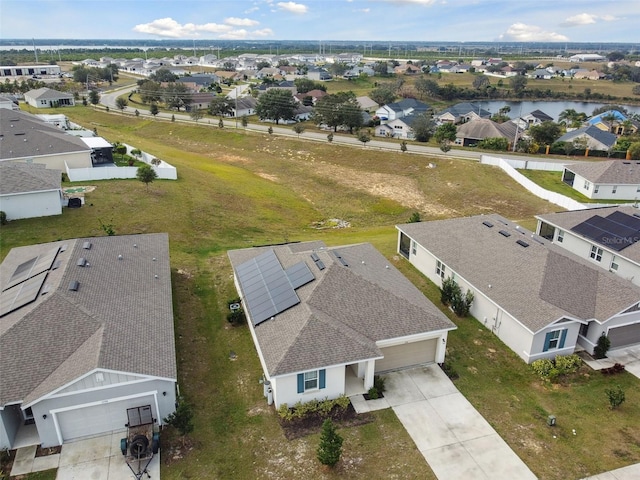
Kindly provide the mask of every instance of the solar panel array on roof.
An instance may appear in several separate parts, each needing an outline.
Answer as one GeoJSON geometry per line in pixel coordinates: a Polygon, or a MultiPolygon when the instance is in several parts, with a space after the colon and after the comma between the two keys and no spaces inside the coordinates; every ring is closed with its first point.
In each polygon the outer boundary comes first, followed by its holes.
{"type": "Polygon", "coordinates": [[[4,290],[0,295],[0,317],[5,315],[35,301],[48,273],[45,271],[26,280],[17,285],[12,288],[4,290]]]}
{"type": "Polygon", "coordinates": [[[300,302],[287,274],[283,268],[273,250],[268,251],[238,266],[236,270],[237,277],[243,291],[245,303],[249,311],[254,327],[275,315],[284,311],[300,302]]]}
{"type": "Polygon", "coordinates": [[[322,271],[323,270],[325,269],[325,265],[316,253],[312,253],[311,256],[311,257],[315,264],[318,269],[322,271]]]}
{"type": "Polygon", "coordinates": [[[12,275],[8,283],[3,290],[7,290],[28,279],[50,269],[60,248],[56,247],[36,257],[32,258],[18,266],[12,275]]]}
{"type": "Polygon", "coordinates": [[[620,251],[640,240],[640,218],[638,218],[620,211],[616,211],[605,217],[595,215],[575,226],[570,230],[615,251],[620,251]]]}
{"type": "Polygon", "coordinates": [[[314,280],[315,278],[313,274],[309,269],[306,263],[300,262],[286,269],[285,272],[290,282],[293,289],[296,289],[314,280]]]}

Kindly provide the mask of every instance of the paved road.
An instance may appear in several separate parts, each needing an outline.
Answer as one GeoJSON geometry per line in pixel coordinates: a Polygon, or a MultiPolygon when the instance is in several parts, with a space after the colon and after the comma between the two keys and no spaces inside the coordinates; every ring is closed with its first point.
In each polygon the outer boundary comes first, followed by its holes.
{"type": "MultiPolygon", "coordinates": [[[[483,153],[477,151],[465,149],[453,149],[444,154],[439,148],[413,144],[409,144],[407,153],[426,155],[433,157],[462,159],[479,161],[483,153]]],[[[373,139],[364,145],[355,137],[346,135],[334,134],[333,143],[363,148],[373,150],[400,151],[400,140],[379,140],[373,139]]],[[[304,132],[299,135],[294,133],[291,126],[280,126],[272,125],[273,135],[285,136],[320,142],[328,142],[327,135],[331,132],[304,132]]],[[[127,87],[106,92],[101,95],[100,102],[103,106],[108,107],[115,115],[119,113],[115,103],[117,98],[136,89],[137,85],[127,87]]],[[[558,163],[580,163],[579,161],[540,157],[527,157],[519,155],[512,155],[496,151],[495,155],[505,159],[525,160],[541,162],[558,163]]],[[[236,128],[266,133],[270,127],[260,124],[248,124],[246,128],[241,126],[240,119],[230,118],[223,120],[224,128],[236,128]]],[[[195,123],[186,112],[169,113],[159,112],[156,118],[170,120],[173,116],[177,122],[195,123]]],[[[130,104],[123,113],[129,115],[134,115],[134,110],[138,110],[141,116],[151,116],[149,111],[134,104],[130,104]]],[[[208,125],[218,128],[218,121],[206,119],[196,122],[200,125],[208,125]]]]}

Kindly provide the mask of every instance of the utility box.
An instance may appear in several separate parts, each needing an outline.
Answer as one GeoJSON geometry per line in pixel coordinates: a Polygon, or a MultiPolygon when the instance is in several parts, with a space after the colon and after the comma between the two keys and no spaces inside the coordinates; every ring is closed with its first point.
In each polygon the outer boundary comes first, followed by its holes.
{"type": "Polygon", "coordinates": [[[547,424],[550,426],[555,426],[556,424],[556,417],[553,415],[549,415],[547,419],[547,424]]]}

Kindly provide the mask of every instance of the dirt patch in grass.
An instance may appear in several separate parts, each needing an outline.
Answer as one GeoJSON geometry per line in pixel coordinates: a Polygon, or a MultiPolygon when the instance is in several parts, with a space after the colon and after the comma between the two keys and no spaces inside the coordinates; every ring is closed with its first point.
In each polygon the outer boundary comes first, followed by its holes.
{"type": "Polygon", "coordinates": [[[373,416],[367,413],[363,414],[357,414],[351,404],[344,410],[335,407],[327,418],[319,414],[310,414],[302,418],[296,418],[289,420],[284,420],[280,418],[279,421],[285,436],[288,440],[292,440],[314,434],[319,432],[325,419],[330,418],[339,428],[343,428],[364,425],[373,421],[373,416]]]}

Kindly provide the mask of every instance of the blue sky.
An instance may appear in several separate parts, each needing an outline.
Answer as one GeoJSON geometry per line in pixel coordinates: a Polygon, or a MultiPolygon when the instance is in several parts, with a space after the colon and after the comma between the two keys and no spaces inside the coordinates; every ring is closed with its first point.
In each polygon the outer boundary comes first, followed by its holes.
{"type": "Polygon", "coordinates": [[[5,38],[181,39],[298,40],[417,41],[498,41],[617,42],[640,43],[640,0],[326,0],[299,0],[289,1],[267,0],[72,0],[0,0],[0,35],[5,38]]]}

